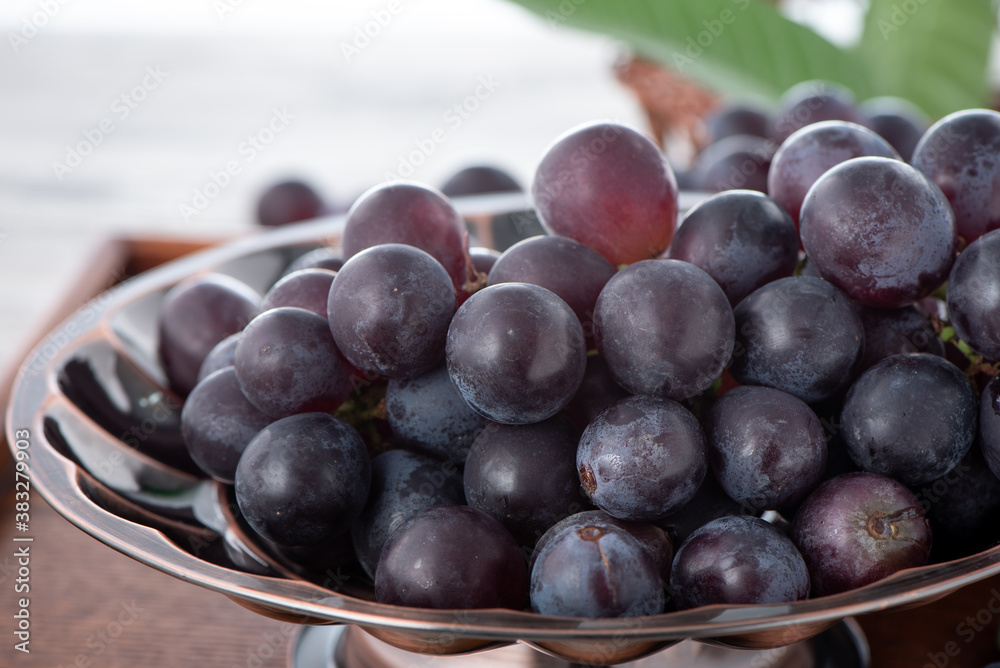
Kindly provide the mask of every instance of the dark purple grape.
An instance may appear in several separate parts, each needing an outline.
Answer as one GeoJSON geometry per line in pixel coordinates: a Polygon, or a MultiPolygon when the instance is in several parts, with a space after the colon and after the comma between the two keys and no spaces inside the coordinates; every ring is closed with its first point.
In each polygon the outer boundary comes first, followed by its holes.
{"type": "Polygon", "coordinates": [[[845,401],[842,415],[845,443],[851,457],[863,470],[891,477],[908,485],[920,485],[934,480],[953,468],[969,450],[975,437],[977,421],[977,403],[972,385],[960,370],[942,357],[923,353],[897,355],[883,360],[862,374],[852,386],[845,401]]]}
{"type": "Polygon", "coordinates": [[[465,223],[449,201],[440,192],[422,184],[403,182],[394,182],[373,187],[356,200],[346,216],[342,243],[345,260],[366,249],[381,244],[393,243],[410,245],[427,252],[442,265],[450,277],[457,292],[461,292],[469,276],[466,257],[467,250],[465,223]]]}
{"type": "Polygon", "coordinates": [[[660,149],[649,139],[635,130],[616,123],[595,123],[576,128],[561,136],[548,148],[537,169],[532,186],[532,196],[543,226],[551,234],[569,237],[599,252],[615,267],[659,256],[668,246],[676,227],[677,209],[677,185],[672,169],[660,149]]]}
{"type": "Polygon", "coordinates": [[[674,512],[692,499],[700,486],[708,468],[705,438],[697,419],[685,408],[675,401],[645,396],[636,396],[619,401],[603,412],[588,426],[581,437],[576,457],[576,464],[583,487],[593,503],[610,514],[621,519],[647,521],[664,517],[674,512]]]}
{"type": "Polygon", "coordinates": [[[695,189],[710,192],[720,192],[730,190],[750,190],[767,193],[767,177],[776,148],[774,142],[758,137],[746,135],[731,135],[709,146],[699,154],[695,160],[691,170],[695,189]]]}
{"type": "Polygon", "coordinates": [[[953,263],[957,247],[955,220],[948,202],[938,188],[912,167],[898,160],[875,157],[863,157],[848,160],[827,171],[813,184],[801,209],[800,234],[802,245],[821,275],[859,303],[880,308],[898,308],[931,294],[945,279],[953,263]]]}
{"type": "Polygon", "coordinates": [[[729,136],[740,135],[747,135],[765,138],[769,138],[769,130],[770,120],[767,111],[744,103],[726,105],[709,115],[705,120],[706,130],[713,144],[729,136]]]}
{"type": "Polygon", "coordinates": [[[351,577],[344,571],[344,567],[354,566],[357,562],[350,534],[344,532],[315,545],[301,546],[287,546],[262,539],[269,548],[284,558],[293,571],[323,587],[336,591],[351,581],[351,577]]]}
{"type": "Polygon", "coordinates": [[[344,261],[342,252],[339,248],[325,247],[321,247],[308,252],[300,256],[289,264],[284,271],[284,276],[304,269],[326,269],[332,271],[338,271],[342,266],[344,261]]]}
{"type": "Polygon", "coordinates": [[[984,458],[989,468],[995,476],[1000,477],[1000,376],[995,376],[982,391],[980,399],[978,429],[984,458]]]}
{"type": "Polygon", "coordinates": [[[829,595],[857,588],[884,578],[902,569],[926,565],[931,549],[931,530],[917,497],[901,483],[877,474],[860,472],[846,474],[824,482],[810,495],[797,512],[792,524],[792,538],[808,566],[813,597],[829,595]]]}
{"type": "Polygon", "coordinates": [[[967,454],[955,467],[939,478],[914,490],[920,500],[930,523],[934,541],[932,561],[945,561],[969,555],[989,548],[1000,542],[1000,528],[996,520],[1000,515],[1000,481],[989,468],[979,445],[975,443],[967,454]]]}
{"type": "Polygon", "coordinates": [[[475,410],[489,419],[506,424],[524,424],[542,421],[558,413],[576,393],[584,375],[586,359],[583,331],[573,310],[552,292],[541,287],[522,283],[508,283],[488,287],[476,293],[457,310],[448,332],[446,359],[450,377],[467,403],[475,410]]]}
{"type": "Polygon", "coordinates": [[[787,90],[780,100],[778,110],[775,115],[771,136],[780,145],[793,133],[803,127],[817,122],[835,120],[864,125],[865,117],[857,108],[853,95],[849,90],[837,84],[825,81],[805,81],[787,90]]]}
{"type": "Polygon", "coordinates": [[[432,369],[443,360],[448,329],[455,307],[455,291],[443,267],[431,256],[418,248],[401,244],[383,244],[365,250],[351,257],[337,274],[329,293],[328,309],[330,328],[337,345],[349,362],[362,371],[392,378],[414,377],[432,369]]]}
{"type": "Polygon", "coordinates": [[[531,210],[493,216],[490,222],[492,241],[492,247],[502,252],[520,241],[536,236],[548,234],[538,218],[537,212],[531,210]]]}
{"type": "Polygon", "coordinates": [[[959,338],[988,360],[1000,361],[1000,231],[993,231],[984,235],[969,245],[956,259],[948,280],[947,293],[947,308],[951,324],[959,338]]]}
{"type": "Polygon", "coordinates": [[[567,418],[557,415],[542,422],[526,425],[488,424],[478,435],[472,445],[464,469],[464,491],[468,505],[488,513],[500,521],[521,545],[532,546],[547,529],[563,518],[581,511],[590,505],[580,488],[575,462],[579,433],[567,418]]]}
{"type": "Polygon", "coordinates": [[[734,323],[732,309],[724,292],[709,274],[689,263],[670,259],[638,262],[620,271],[608,282],[598,298],[595,310],[595,329],[598,348],[615,380],[632,393],[684,399],[706,390],[722,372],[733,351],[734,323]]]}
{"type": "Polygon", "coordinates": [[[675,175],[675,179],[677,183],[679,192],[693,191],[697,190],[698,184],[693,174],[687,170],[678,168],[677,166],[672,166],[672,169],[675,175]]]}
{"type": "Polygon", "coordinates": [[[792,275],[798,262],[798,233],[788,214],[773,200],[759,192],[746,190],[733,190],[714,195],[700,202],[688,212],[674,237],[666,257],[688,262],[707,272],[722,288],[733,307],[755,289],[771,281],[792,275]]]}
{"type": "Polygon", "coordinates": [[[410,517],[423,509],[440,505],[461,505],[465,502],[460,471],[454,463],[441,461],[424,455],[400,450],[389,450],[373,458],[371,464],[371,487],[366,505],[351,528],[354,550],[359,562],[370,577],[374,578],[380,554],[385,543],[391,534],[410,517]]]}
{"type": "Polygon", "coordinates": [[[611,527],[623,530],[639,542],[650,557],[662,581],[666,583],[669,579],[674,553],[673,546],[666,531],[651,523],[629,521],[616,518],[601,510],[586,510],[562,519],[554,525],[539,539],[532,552],[528,569],[533,570],[537,557],[553,537],[560,535],[566,527],[582,528],[588,526],[596,527],[600,529],[611,527]]]}
{"type": "Polygon", "coordinates": [[[561,528],[555,535],[544,537],[545,547],[538,554],[531,573],[531,606],[535,612],[548,615],[594,618],[643,616],[663,613],[665,601],[662,581],[652,560],[640,542],[626,531],[610,525],[573,525],[561,528]]]}
{"type": "Polygon", "coordinates": [[[485,419],[469,407],[451,381],[446,366],[442,364],[430,372],[411,379],[391,379],[388,384],[385,399],[387,418],[394,434],[402,443],[439,458],[463,465],[472,442],[486,424],[485,419]]]}
{"type": "Polygon", "coordinates": [[[730,516],[713,520],[696,531],[678,548],[671,573],[670,584],[678,607],[683,609],[715,604],[767,604],[798,601],[808,597],[810,589],[809,573],[804,560],[795,545],[780,529],[761,519],[745,516],[730,516]]]}
{"type": "Polygon", "coordinates": [[[491,248],[479,247],[473,247],[469,249],[469,255],[476,271],[488,275],[496,261],[500,256],[500,251],[491,248]]]}
{"type": "Polygon", "coordinates": [[[776,152],[768,176],[768,194],[787,211],[797,228],[802,205],[809,189],[818,178],[831,168],[849,159],[865,156],[876,156],[899,159],[899,154],[887,141],[867,128],[857,124],[840,121],[826,121],[806,126],[789,136],[776,152]]]}
{"type": "Polygon", "coordinates": [[[181,426],[183,437],[191,457],[203,471],[215,479],[228,484],[233,483],[239,459],[249,443],[258,432],[274,420],[260,411],[247,400],[240,389],[234,368],[230,366],[213,373],[198,383],[185,402],[181,414],[181,426]]]}
{"type": "Polygon", "coordinates": [[[335,345],[326,320],[312,312],[292,307],[283,307],[266,311],[252,321],[243,332],[235,351],[235,368],[240,387],[250,402],[265,413],[275,418],[313,411],[333,412],[346,400],[352,389],[353,371],[335,345]]]}
{"type": "Polygon", "coordinates": [[[489,273],[488,285],[513,282],[522,282],[541,286],[553,292],[567,303],[577,316],[588,338],[592,333],[592,322],[595,303],[603,287],[615,273],[615,268],[599,253],[570,238],[551,236],[537,236],[517,243],[502,253],[489,273]]]}
{"type": "Polygon", "coordinates": [[[829,399],[814,403],[810,406],[814,411],[823,427],[827,444],[827,463],[822,477],[824,481],[845,473],[860,472],[859,468],[850,457],[844,442],[842,420],[843,396],[838,395],[829,399]]]}
{"type": "Polygon", "coordinates": [[[628,397],[629,393],[625,390],[613,379],[602,357],[598,355],[591,355],[587,357],[586,369],[580,387],[577,392],[565,408],[564,412],[581,432],[600,413],[612,404],[621,399],[628,397]]]}
{"type": "Polygon", "coordinates": [[[277,281],[264,296],[260,306],[262,310],[280,307],[296,307],[308,310],[324,318],[328,318],[327,307],[330,288],[337,273],[326,269],[313,268],[300,270],[286,275],[277,281]]]}
{"type": "Polygon", "coordinates": [[[727,495],[718,483],[714,475],[706,475],[701,485],[692,499],[670,515],[656,520],[655,524],[665,530],[674,545],[679,545],[698,528],[717,518],[735,515],[754,514],[754,509],[742,506],[727,495]]]}
{"type": "Polygon", "coordinates": [[[879,97],[867,100],[861,104],[859,109],[864,115],[866,119],[864,124],[891,144],[905,162],[911,162],[917,144],[928,128],[928,121],[924,113],[907,100],[896,97],[879,97]]]}
{"type": "Polygon", "coordinates": [[[914,150],[912,164],[939,187],[949,202],[954,213],[958,234],[969,244],[987,232],[1000,227],[1000,200],[995,195],[1000,185],[1000,162],[996,159],[1000,148],[1000,112],[986,109],[970,109],[953,113],[939,120],[927,130],[914,150]]]}
{"type": "Polygon", "coordinates": [[[287,180],[272,185],[262,193],[257,203],[256,218],[259,224],[265,226],[280,226],[314,218],[322,214],[324,206],[322,199],[312,186],[302,181],[296,180],[287,180]]]}
{"type": "Polygon", "coordinates": [[[360,514],[368,496],[371,477],[371,464],[366,448],[357,432],[344,421],[325,413],[306,413],[277,420],[257,434],[244,451],[236,471],[235,490],[240,510],[252,528],[266,538],[283,545],[300,546],[314,545],[347,531],[360,514]]]}
{"type": "Polygon", "coordinates": [[[375,584],[376,599],[379,603],[417,607],[454,609],[501,608],[521,609],[526,602],[528,590],[528,574],[525,560],[516,542],[496,519],[487,514],[468,506],[433,506],[418,512],[403,523],[390,537],[383,548],[376,571],[375,584]]]}
{"type": "Polygon", "coordinates": [[[183,396],[188,394],[196,384],[201,364],[214,346],[228,336],[242,330],[259,312],[260,295],[244,283],[227,275],[208,274],[183,281],[171,289],[165,296],[159,312],[159,356],[171,388],[183,396]]]}
{"type": "Polygon", "coordinates": [[[734,311],[737,335],[730,372],[739,383],[772,387],[789,393],[807,402],[815,402],[832,396],[847,386],[853,378],[861,358],[864,342],[861,318],[854,304],[837,288],[821,279],[805,277],[791,277],[777,280],[758,289],[741,302],[734,311]]]}
{"type": "Polygon", "coordinates": [[[802,500],[820,481],[825,468],[827,451],[825,433],[816,415],[805,402],[790,394],[769,387],[740,386],[727,391],[711,408],[706,424],[709,459],[713,472],[728,495],[738,502],[758,511],[787,509],[802,500]]]}
{"type": "Polygon", "coordinates": [[[441,187],[441,192],[449,198],[472,195],[494,193],[523,192],[522,188],[515,179],[503,170],[487,165],[477,165],[464,168],[451,176],[441,187]]]}
{"type": "Polygon", "coordinates": [[[197,382],[199,382],[216,371],[228,367],[232,367],[234,363],[235,349],[240,337],[241,333],[237,332],[228,336],[213,347],[203,361],[199,369],[197,382]]]}
{"type": "Polygon", "coordinates": [[[897,309],[877,309],[869,307],[862,307],[861,314],[864,327],[865,349],[861,369],[867,369],[882,359],[901,353],[925,352],[943,357],[945,353],[943,344],[934,331],[928,319],[918,307],[914,305],[897,309]]]}

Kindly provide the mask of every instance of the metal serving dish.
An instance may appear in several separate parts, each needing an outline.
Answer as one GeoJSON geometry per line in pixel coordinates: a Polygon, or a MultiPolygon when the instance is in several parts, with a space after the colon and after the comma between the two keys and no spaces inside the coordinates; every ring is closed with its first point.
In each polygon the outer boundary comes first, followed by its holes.
{"type": "MultiPolygon", "coordinates": [[[[777,648],[812,638],[850,616],[927,602],[1000,572],[1000,546],[954,561],[908,570],[863,588],[832,596],[780,605],[715,606],[632,619],[584,619],[551,617],[513,610],[429,610],[376,604],[370,583],[358,573],[335,574],[322,586],[299,576],[246,534],[228,510],[226,489],[193,474],[176,455],[179,444],[179,400],[168,390],[156,356],[156,315],[164,293],[183,278],[212,271],[232,275],[264,292],[294,257],[317,244],[336,241],[344,218],[332,217],[262,233],[177,260],[128,281],[93,300],[58,327],[30,353],[18,375],[7,418],[9,444],[18,452],[16,429],[30,429],[30,473],[35,487],[63,517],[110,547],[164,573],[225,595],[244,606],[266,616],[308,625],[352,624],[396,648],[425,654],[450,655],[520,643],[566,660],[590,664],[613,664],[639,659],[686,639],[739,648],[777,648]]],[[[520,216],[529,206],[520,194],[459,199],[455,204],[465,216],[520,216]]]]}

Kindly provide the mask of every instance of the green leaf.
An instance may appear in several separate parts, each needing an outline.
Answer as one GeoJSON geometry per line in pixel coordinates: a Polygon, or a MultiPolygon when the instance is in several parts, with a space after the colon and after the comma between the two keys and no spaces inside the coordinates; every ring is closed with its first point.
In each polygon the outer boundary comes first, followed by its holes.
{"type": "Polygon", "coordinates": [[[988,102],[988,63],[992,36],[996,26],[996,10],[990,0],[871,0],[862,37],[856,51],[869,68],[874,89],[881,95],[894,95],[908,99],[936,118],[961,109],[985,106],[988,102]]]}
{"type": "Polygon", "coordinates": [[[700,81],[724,96],[753,96],[775,100],[791,86],[804,80],[821,79],[839,83],[849,88],[861,99],[872,94],[868,68],[862,66],[855,53],[838,48],[811,30],[784,17],[771,4],[752,0],[512,0],[544,17],[551,26],[571,26],[609,35],[625,41],[641,55],[672,66],[687,77],[700,81]]]}

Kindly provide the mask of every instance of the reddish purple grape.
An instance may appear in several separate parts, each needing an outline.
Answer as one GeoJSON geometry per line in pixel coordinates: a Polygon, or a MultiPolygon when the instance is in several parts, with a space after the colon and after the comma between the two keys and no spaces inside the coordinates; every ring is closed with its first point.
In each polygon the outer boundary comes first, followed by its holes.
{"type": "Polygon", "coordinates": [[[897,308],[929,295],[947,278],[957,250],[955,219],[947,200],[938,188],[912,167],[898,160],[874,157],[862,157],[845,161],[823,174],[810,189],[801,211],[800,234],[804,249],[822,276],[859,303],[880,308],[897,308]]]}
{"type": "Polygon", "coordinates": [[[752,514],[756,515],[758,510],[741,505],[729,497],[720,486],[714,475],[706,475],[699,489],[689,502],[667,516],[656,520],[655,524],[665,530],[674,545],[679,545],[698,528],[717,518],[734,515],[752,514]]]}
{"type": "Polygon", "coordinates": [[[520,610],[528,598],[528,575],[526,563],[516,542],[496,518],[468,506],[440,505],[417,512],[402,524],[390,537],[383,548],[376,571],[375,593],[378,603],[416,607],[453,609],[506,608],[520,610]]]}
{"type": "Polygon", "coordinates": [[[501,254],[499,250],[477,246],[469,248],[469,255],[476,271],[488,275],[497,260],[501,254]]]}
{"type": "Polygon", "coordinates": [[[744,190],[734,190],[714,195],[700,202],[687,213],[666,254],[668,258],[686,261],[704,270],[720,285],[733,307],[752,291],[771,281],[792,275],[798,262],[798,233],[788,214],[773,200],[759,192],[744,190]]]}
{"type": "Polygon", "coordinates": [[[538,554],[531,572],[531,607],[540,614],[592,618],[645,616],[663,612],[665,600],[661,579],[654,563],[641,543],[625,530],[604,523],[564,526],[552,535],[543,537],[546,546],[538,554]]]}
{"type": "Polygon", "coordinates": [[[891,144],[904,161],[911,163],[915,148],[928,127],[929,123],[924,113],[905,99],[888,96],[869,99],[861,104],[859,109],[865,116],[865,125],[891,144]]]}
{"type": "Polygon", "coordinates": [[[235,351],[235,370],[241,389],[251,403],[265,413],[275,418],[313,411],[333,412],[346,400],[352,389],[353,371],[335,345],[326,320],[312,312],[292,307],[283,307],[266,311],[252,321],[243,332],[235,351]]]}
{"type": "Polygon", "coordinates": [[[731,104],[723,107],[709,115],[705,121],[706,130],[713,144],[729,136],[738,135],[747,135],[765,138],[769,138],[769,130],[770,120],[766,111],[757,107],[745,104],[731,104]]]}
{"type": "Polygon", "coordinates": [[[502,253],[489,273],[488,285],[513,282],[531,283],[550,290],[566,302],[578,317],[586,335],[592,334],[594,306],[603,287],[615,273],[615,268],[601,255],[585,245],[566,237],[538,236],[517,243],[502,253]]]}
{"type": "Polygon", "coordinates": [[[337,274],[330,289],[328,302],[329,326],[337,345],[349,362],[362,371],[391,378],[410,378],[429,371],[443,360],[448,329],[455,307],[455,291],[444,268],[433,257],[417,248],[401,244],[383,244],[365,250],[351,257],[337,274]]]}
{"type": "Polygon", "coordinates": [[[957,257],[950,273],[947,289],[947,306],[950,322],[959,338],[988,360],[1000,361],[1000,230],[987,233],[972,243],[957,257]]]}
{"type": "Polygon", "coordinates": [[[711,407],[706,424],[709,459],[713,472],[728,495],[738,502],[758,511],[787,509],[800,501],[820,482],[826,463],[826,435],[816,415],[805,402],[790,394],[769,387],[739,386],[728,391],[711,407]]]}
{"type": "Polygon", "coordinates": [[[342,244],[345,259],[349,259],[361,251],[376,245],[393,243],[410,245],[427,252],[442,265],[450,277],[457,292],[462,291],[468,278],[466,232],[465,222],[443,194],[425,185],[405,182],[395,182],[373,187],[356,200],[347,215],[344,228],[342,244]]]}
{"type": "Polygon", "coordinates": [[[280,226],[315,218],[323,213],[324,205],[322,199],[312,186],[300,180],[281,181],[271,186],[262,193],[257,204],[256,217],[259,224],[265,226],[280,226]]]}
{"type": "Polygon", "coordinates": [[[324,318],[328,317],[327,306],[330,288],[337,273],[326,269],[313,268],[299,270],[285,275],[274,284],[265,295],[261,303],[261,311],[279,307],[299,307],[317,314],[324,318]]]}
{"type": "Polygon", "coordinates": [[[863,371],[884,358],[903,353],[924,352],[944,357],[945,353],[943,344],[936,334],[927,317],[915,304],[898,309],[879,309],[862,306],[861,313],[864,328],[865,349],[861,367],[863,371]]]}
{"type": "Polygon", "coordinates": [[[629,393],[614,380],[607,368],[606,364],[600,355],[589,355],[587,359],[586,368],[582,382],[577,392],[564,409],[564,413],[570,418],[580,431],[586,428],[597,415],[617,401],[628,397],[629,393]]]}
{"type": "Polygon", "coordinates": [[[923,353],[897,355],[884,359],[869,369],[854,382],[845,400],[842,415],[845,442],[852,460],[864,470],[891,477],[908,485],[918,485],[933,481],[958,464],[968,451],[975,437],[978,408],[975,393],[969,381],[957,367],[941,357],[923,353]]]}
{"type": "Polygon", "coordinates": [[[1000,227],[1000,201],[995,194],[1000,187],[1000,162],[996,159],[1000,150],[1000,112],[984,109],[970,109],[953,113],[939,120],[924,134],[914,151],[912,162],[915,168],[924,174],[939,187],[949,202],[954,213],[958,234],[969,244],[987,232],[1000,227]]]}
{"type": "Polygon", "coordinates": [[[488,513],[500,521],[521,545],[532,546],[547,529],[563,518],[581,511],[590,505],[580,488],[575,462],[579,433],[567,418],[558,415],[538,423],[523,425],[488,424],[474,440],[464,467],[464,490],[468,505],[488,513]]]}
{"type": "Polygon", "coordinates": [[[476,165],[464,168],[452,175],[441,187],[441,192],[449,198],[472,195],[495,193],[522,192],[522,188],[514,178],[506,172],[498,168],[486,165],[476,165]]]}
{"type": "Polygon", "coordinates": [[[262,430],[249,444],[240,459],[235,476],[235,491],[240,510],[252,528],[267,539],[288,546],[315,545],[347,531],[362,511],[370,489],[371,463],[365,446],[355,429],[336,417],[323,413],[305,413],[278,420],[262,430]]]}
{"type": "Polygon", "coordinates": [[[775,116],[772,132],[773,139],[780,144],[796,131],[810,124],[832,120],[843,121],[864,125],[865,117],[857,108],[853,95],[849,90],[837,84],[825,81],[806,81],[792,87],[783,95],[775,116]]]}
{"type": "Polygon", "coordinates": [[[849,159],[866,156],[876,156],[899,159],[899,154],[887,141],[867,128],[856,124],[839,121],[826,121],[806,126],[789,136],[776,152],[768,176],[768,194],[789,213],[797,228],[803,202],[809,189],[818,178],[831,168],[849,159]]]}
{"type": "Polygon", "coordinates": [[[336,272],[342,267],[344,261],[342,251],[338,248],[327,247],[325,246],[307,252],[292,261],[285,269],[283,275],[287,275],[296,271],[307,269],[325,269],[336,272]]]}
{"type": "Polygon", "coordinates": [[[734,135],[725,138],[709,146],[698,155],[691,170],[695,189],[710,192],[721,192],[731,190],[750,190],[766,193],[768,173],[777,146],[772,141],[758,137],[745,135],[734,135]]]}
{"type": "Polygon", "coordinates": [[[537,169],[532,187],[532,196],[542,223],[550,234],[569,237],[597,251],[616,266],[659,256],[668,247],[676,226],[677,208],[677,186],[673,172],[664,155],[653,142],[633,129],[614,123],[596,123],[577,128],[561,136],[548,148],[537,169]]]}
{"type": "Polygon", "coordinates": [[[648,521],[664,517],[674,512],[692,499],[700,486],[708,468],[705,438],[700,425],[692,413],[675,401],[644,396],[623,399],[604,411],[587,427],[580,439],[576,457],[576,463],[583,488],[593,503],[613,516],[627,520],[648,521]]]}
{"type": "Polygon", "coordinates": [[[846,474],[824,482],[810,495],[798,510],[792,524],[792,538],[809,568],[813,596],[824,596],[854,589],[884,578],[902,569],[926,565],[931,549],[931,531],[918,498],[901,483],[877,474],[863,472],[846,474]]]}
{"type": "Polygon", "coordinates": [[[178,284],[167,293],[159,312],[159,356],[171,388],[184,397],[195,387],[202,362],[211,350],[226,337],[242,330],[259,312],[260,295],[239,280],[223,274],[210,274],[189,279],[178,284]]]}
{"type": "Polygon", "coordinates": [[[199,382],[216,371],[234,365],[235,349],[240,337],[241,333],[238,332],[230,335],[215,345],[204,359],[199,369],[197,381],[199,382]]]}
{"type": "Polygon", "coordinates": [[[576,316],[566,303],[550,291],[538,286],[521,283],[506,283],[488,287],[476,293],[458,309],[448,330],[446,360],[452,381],[472,408],[489,419],[506,424],[525,424],[543,421],[562,410],[579,388],[587,364],[583,331],[576,316]]]}
{"type": "Polygon", "coordinates": [[[775,526],[758,518],[745,516],[730,516],[713,520],[690,535],[678,549],[671,573],[670,584],[678,607],[683,609],[715,604],[768,604],[797,601],[809,597],[810,581],[805,561],[793,542],[775,526]]]}
{"type": "Polygon", "coordinates": [[[732,309],[724,292],[706,272],[686,262],[667,259],[638,262],[620,271],[604,286],[595,306],[595,324],[598,349],[614,379],[632,393],[682,399],[691,397],[707,389],[722,372],[732,353],[735,327],[732,309]]]}
{"type": "Polygon", "coordinates": [[[217,480],[230,484],[234,482],[237,465],[242,454],[252,439],[274,420],[250,403],[240,390],[234,369],[230,366],[211,374],[197,384],[185,402],[181,414],[181,426],[183,437],[191,457],[205,473],[217,480]]]}

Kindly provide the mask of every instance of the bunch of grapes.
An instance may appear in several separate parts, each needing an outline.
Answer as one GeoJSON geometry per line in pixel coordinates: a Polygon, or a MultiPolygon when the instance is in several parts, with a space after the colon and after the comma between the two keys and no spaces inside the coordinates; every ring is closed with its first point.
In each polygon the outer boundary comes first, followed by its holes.
{"type": "MultiPolygon", "coordinates": [[[[160,358],[174,390],[187,396],[181,420],[190,455],[208,476],[233,487],[242,517],[263,542],[293,555],[302,550],[360,564],[381,603],[442,608],[502,607],[577,617],[636,616],[712,604],[775,603],[846,592],[908,568],[981,550],[1000,540],[1000,380],[1000,170],[1000,114],[982,109],[956,113],[925,129],[884,100],[859,110],[842,91],[814,86],[792,90],[774,118],[736,107],[717,115],[709,126],[721,142],[756,132],[773,145],[761,191],[723,187],[678,218],[676,175],[660,150],[639,132],[616,123],[594,123],[569,131],[548,147],[530,189],[544,232],[473,261],[464,223],[445,194],[408,181],[377,186],[359,198],[347,214],[341,247],[303,256],[263,297],[225,276],[196,277],[169,292],[160,315],[160,358]]],[[[697,169],[703,178],[714,169],[713,148],[697,169]]],[[[759,170],[761,162],[727,163],[759,170]]]]}

